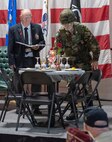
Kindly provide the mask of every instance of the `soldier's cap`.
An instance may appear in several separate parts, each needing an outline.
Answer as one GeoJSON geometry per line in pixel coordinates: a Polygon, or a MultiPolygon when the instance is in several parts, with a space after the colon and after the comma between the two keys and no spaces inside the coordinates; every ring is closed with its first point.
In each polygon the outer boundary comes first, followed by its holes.
{"type": "Polygon", "coordinates": [[[76,19],[75,15],[72,10],[68,9],[64,9],[60,14],[60,20],[61,24],[66,24],[76,21],[76,19]]]}
{"type": "Polygon", "coordinates": [[[102,128],[108,127],[109,124],[108,119],[107,113],[101,108],[95,107],[90,107],[86,109],[84,115],[84,121],[87,125],[91,127],[102,128]],[[101,121],[106,122],[99,125],[98,123],[94,123],[96,122],[98,122],[96,121],[101,121]]]}

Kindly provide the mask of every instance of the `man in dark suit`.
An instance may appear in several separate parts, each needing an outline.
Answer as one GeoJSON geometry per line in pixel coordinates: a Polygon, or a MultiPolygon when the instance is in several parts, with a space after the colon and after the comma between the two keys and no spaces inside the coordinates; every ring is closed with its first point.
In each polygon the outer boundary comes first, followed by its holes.
{"type": "MultiPolygon", "coordinates": [[[[15,71],[16,71],[15,74],[14,78],[15,80],[14,84],[16,84],[16,91],[18,92],[22,91],[21,90],[18,84],[18,76],[19,76],[18,72],[17,72],[19,68],[35,67],[36,62],[36,58],[34,57],[39,57],[39,53],[44,47],[45,41],[43,35],[42,30],[40,25],[31,23],[32,18],[32,14],[30,10],[29,9],[25,9],[21,11],[20,17],[21,23],[15,25],[9,29],[9,37],[8,48],[8,52],[9,64],[11,68],[15,71]],[[28,47],[20,44],[16,42],[19,42],[31,45],[36,45],[31,48],[28,47]],[[36,44],[40,44],[44,46],[37,46],[36,44]]],[[[39,91],[40,89],[40,87],[36,87],[33,89],[38,88],[39,91]]]]}

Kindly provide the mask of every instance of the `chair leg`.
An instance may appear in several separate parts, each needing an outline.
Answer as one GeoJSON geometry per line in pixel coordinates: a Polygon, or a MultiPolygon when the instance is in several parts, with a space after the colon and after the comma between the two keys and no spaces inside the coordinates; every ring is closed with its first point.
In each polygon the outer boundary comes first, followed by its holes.
{"type": "Polygon", "coordinates": [[[79,119],[77,113],[77,109],[76,105],[74,101],[74,95],[70,95],[72,96],[72,103],[74,115],[76,120],[75,121],[76,127],[78,128],[79,127],[78,124],[79,119]]]}
{"type": "Polygon", "coordinates": [[[2,111],[0,117],[0,121],[4,122],[4,121],[6,114],[9,104],[10,100],[9,102],[8,97],[5,101],[2,111]]]}
{"type": "Polygon", "coordinates": [[[61,123],[64,129],[65,129],[64,120],[63,119],[63,115],[62,115],[60,106],[58,100],[57,102],[57,106],[59,113],[59,118],[61,119],[61,123]]]}
{"type": "Polygon", "coordinates": [[[25,112],[25,114],[29,120],[33,127],[36,126],[37,126],[37,122],[35,118],[34,117],[33,113],[32,113],[30,108],[29,105],[30,104],[25,104],[26,107],[24,108],[27,108],[28,112],[23,111],[25,112]],[[29,113],[29,114],[28,115],[28,113],[29,113]]]}
{"type": "Polygon", "coordinates": [[[0,121],[2,121],[2,119],[5,109],[7,102],[7,101],[6,99],[2,109],[0,117],[0,121]]]}
{"type": "Polygon", "coordinates": [[[23,106],[23,102],[21,100],[19,112],[17,119],[16,127],[16,131],[18,131],[19,123],[21,115],[22,107],[23,106]]]}
{"type": "Polygon", "coordinates": [[[66,113],[69,108],[70,106],[71,108],[70,101],[66,106],[64,110],[63,111],[62,116],[66,113]]]}
{"type": "MultiPolygon", "coordinates": [[[[50,114],[48,124],[48,128],[47,133],[50,133],[51,120],[53,113],[53,109],[55,104],[54,103],[54,93],[53,95],[52,98],[53,96],[51,105],[50,110],[50,114]]],[[[55,121],[54,119],[53,121],[55,121]]]]}
{"type": "Polygon", "coordinates": [[[99,96],[98,90],[96,90],[97,98],[99,105],[100,109],[102,107],[99,96]]]}

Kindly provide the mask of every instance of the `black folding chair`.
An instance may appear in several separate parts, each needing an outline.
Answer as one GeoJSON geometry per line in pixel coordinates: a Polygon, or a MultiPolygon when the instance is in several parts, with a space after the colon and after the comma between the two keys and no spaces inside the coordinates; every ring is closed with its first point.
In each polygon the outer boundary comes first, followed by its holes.
{"type": "Polygon", "coordinates": [[[2,67],[0,70],[0,73],[7,86],[7,93],[4,99],[5,99],[5,102],[2,109],[0,117],[0,121],[2,121],[3,122],[5,118],[6,114],[7,111],[11,100],[12,102],[13,100],[17,101],[21,99],[21,94],[16,94],[14,90],[14,87],[12,82],[12,78],[9,77],[6,72],[2,67]]]}
{"type": "MultiPolygon", "coordinates": [[[[55,114],[54,110],[55,104],[55,89],[54,84],[51,79],[50,76],[48,76],[45,72],[33,71],[26,71],[22,73],[20,79],[21,77],[21,83],[23,90],[22,97],[20,105],[20,113],[23,105],[25,109],[24,108],[24,113],[28,118],[29,119],[31,124],[34,126],[38,126],[38,124],[31,109],[30,110],[30,106],[31,104],[44,105],[48,105],[48,126],[47,133],[51,132],[50,131],[50,126],[53,125],[54,125],[55,121],[55,114]],[[26,84],[30,84],[41,85],[46,85],[47,87],[47,91],[46,95],[40,95],[40,92],[35,92],[34,95],[30,96],[27,93],[24,89],[24,85],[26,84]]],[[[61,121],[64,128],[64,125],[63,118],[62,118],[60,106],[57,103],[59,113],[60,115],[61,121]]],[[[21,116],[19,112],[17,120],[16,130],[18,130],[19,125],[20,117],[21,116]]]]}
{"type": "Polygon", "coordinates": [[[65,100],[67,103],[63,111],[62,112],[62,117],[65,114],[68,109],[72,106],[73,108],[73,112],[76,119],[76,125],[78,128],[78,121],[81,116],[82,116],[83,112],[82,111],[79,116],[79,113],[77,105],[80,101],[84,110],[84,106],[87,98],[86,99],[86,94],[87,92],[86,87],[89,81],[91,74],[91,72],[85,72],[81,77],[77,78],[71,80],[68,86],[68,91],[65,97],[64,98],[60,98],[61,102],[60,104],[62,104],[62,99],[64,103],[65,100]]]}
{"type": "Polygon", "coordinates": [[[92,88],[92,90],[89,94],[88,92],[88,100],[87,104],[88,106],[90,102],[93,102],[94,104],[94,101],[98,101],[98,105],[101,109],[102,106],[100,100],[99,92],[98,91],[98,87],[100,83],[102,76],[102,71],[98,69],[97,70],[93,70],[92,73],[90,80],[92,88]]]}

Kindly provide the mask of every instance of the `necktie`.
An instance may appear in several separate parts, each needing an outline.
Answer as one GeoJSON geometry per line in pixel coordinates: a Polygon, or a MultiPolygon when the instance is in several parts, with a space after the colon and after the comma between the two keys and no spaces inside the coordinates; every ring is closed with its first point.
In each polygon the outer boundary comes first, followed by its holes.
{"type": "Polygon", "coordinates": [[[28,28],[26,27],[24,28],[25,32],[25,43],[28,44],[28,28]]]}

